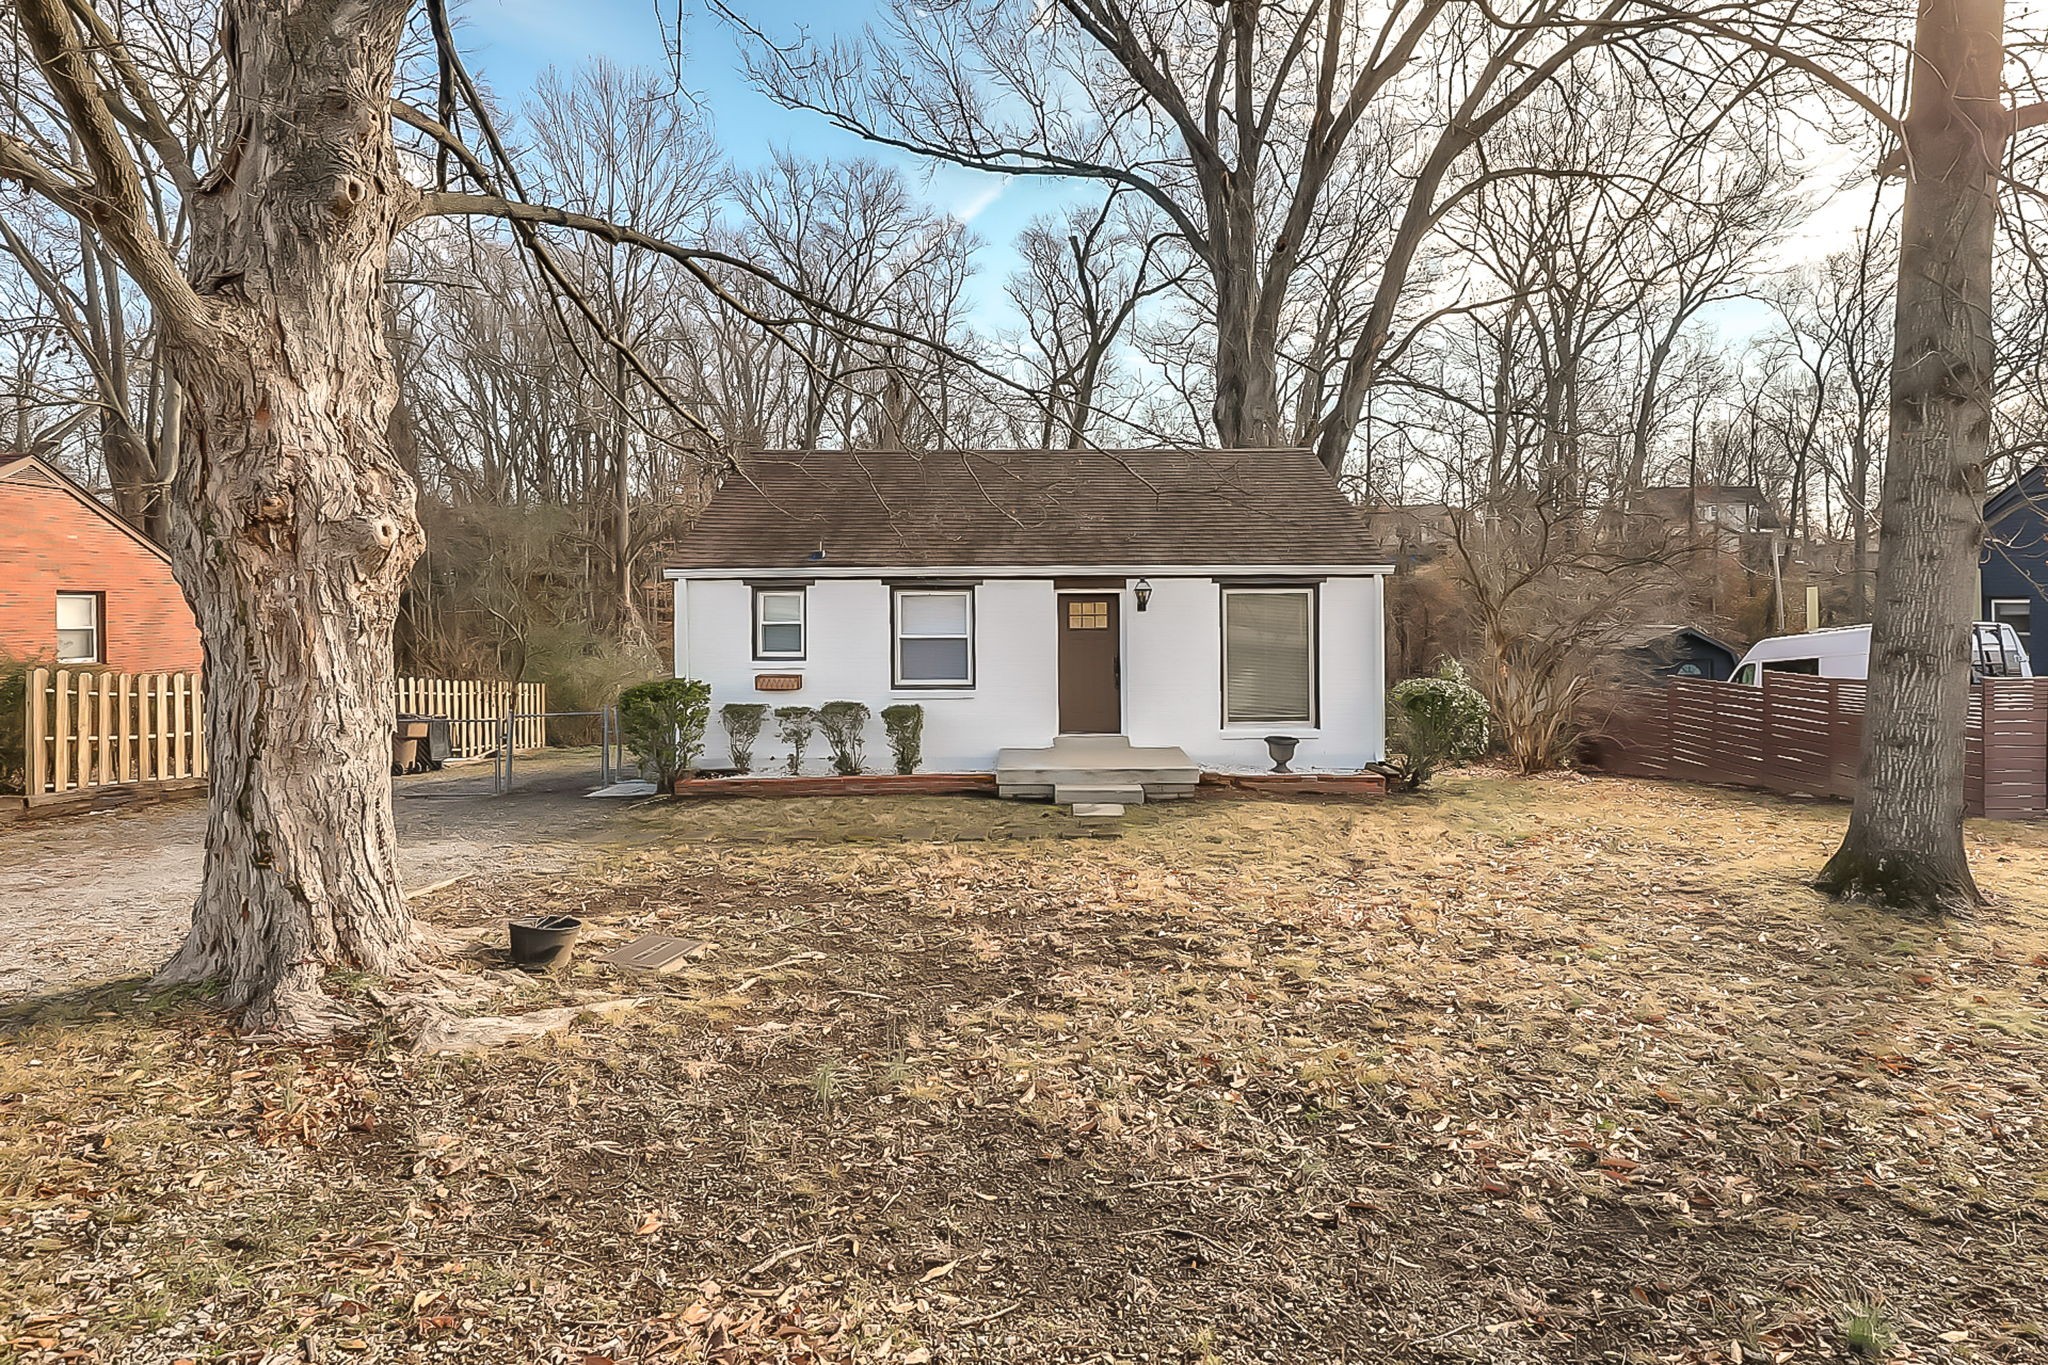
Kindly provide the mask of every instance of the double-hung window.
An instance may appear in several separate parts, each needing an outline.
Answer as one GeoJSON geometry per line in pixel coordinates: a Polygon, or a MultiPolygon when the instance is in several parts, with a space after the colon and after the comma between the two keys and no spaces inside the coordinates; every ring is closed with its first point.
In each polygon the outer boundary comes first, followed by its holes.
{"type": "MultiPolygon", "coordinates": [[[[1991,621],[2012,627],[2023,651],[2027,653],[2031,664],[2034,654],[2031,626],[2031,611],[2032,603],[2030,599],[1998,599],[1991,602],[1991,621]]],[[[2042,666],[2048,666],[2048,660],[2041,660],[2042,666]]]]}
{"type": "Polygon", "coordinates": [[[803,589],[775,589],[755,588],[753,596],[754,657],[758,660],[802,660],[806,652],[806,595],[803,589]]]}
{"type": "Polygon", "coordinates": [[[1312,725],[1316,724],[1316,674],[1315,591],[1312,587],[1226,588],[1222,592],[1224,721],[1228,725],[1312,725]]]}
{"type": "Polygon", "coordinates": [[[893,682],[896,687],[970,687],[974,684],[973,591],[967,588],[897,588],[892,593],[892,619],[893,682]]]}
{"type": "Polygon", "coordinates": [[[56,600],[57,661],[63,664],[102,662],[102,596],[98,593],[59,593],[56,600]]]}

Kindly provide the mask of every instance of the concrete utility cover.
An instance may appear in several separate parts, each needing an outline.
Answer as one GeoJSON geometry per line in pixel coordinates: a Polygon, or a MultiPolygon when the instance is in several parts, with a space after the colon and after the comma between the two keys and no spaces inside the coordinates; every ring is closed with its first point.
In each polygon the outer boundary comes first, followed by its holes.
{"type": "Polygon", "coordinates": [[[629,779],[617,782],[590,792],[586,795],[592,798],[632,798],[656,795],[659,789],[653,782],[637,779],[629,779]]]}
{"type": "Polygon", "coordinates": [[[674,971],[690,958],[701,955],[711,947],[707,941],[683,939],[649,932],[611,950],[598,960],[608,964],[628,969],[661,973],[674,971]]]}

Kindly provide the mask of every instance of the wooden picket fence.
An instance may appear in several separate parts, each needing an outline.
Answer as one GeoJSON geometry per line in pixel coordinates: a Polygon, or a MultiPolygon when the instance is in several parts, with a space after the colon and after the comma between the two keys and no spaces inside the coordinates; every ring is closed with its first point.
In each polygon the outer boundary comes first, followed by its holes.
{"type": "MultiPolygon", "coordinates": [[[[207,771],[201,676],[196,672],[133,674],[40,668],[29,670],[24,734],[25,798],[30,806],[98,793],[152,794],[203,784],[207,771]]],[[[547,709],[545,684],[407,677],[397,680],[397,713],[449,717],[452,758],[458,761],[489,757],[497,752],[507,714],[533,718],[547,709]]],[[[537,749],[546,745],[545,722],[536,718],[513,721],[514,749],[537,749]]]]}
{"type": "MultiPolygon", "coordinates": [[[[1623,689],[1596,720],[1581,752],[1588,765],[1614,773],[1744,787],[1793,795],[1852,798],[1857,782],[1866,688],[1863,683],[1766,672],[1761,687],[1700,680],[1676,680],[1659,689],[1623,689]]],[[[1986,680],[1973,686],[1965,744],[1967,809],[1970,815],[2001,819],[2048,819],[2048,679],[1986,680]]]]}
{"type": "Polygon", "coordinates": [[[204,781],[207,769],[199,674],[193,673],[116,674],[35,668],[29,671],[25,725],[25,793],[31,805],[85,790],[117,787],[158,788],[204,781]]]}
{"type": "Polygon", "coordinates": [[[396,713],[448,717],[451,722],[451,757],[458,761],[484,758],[497,753],[506,715],[522,717],[513,721],[513,748],[517,751],[536,750],[546,745],[545,721],[538,717],[547,710],[545,684],[466,679],[404,677],[397,679],[396,713]]]}

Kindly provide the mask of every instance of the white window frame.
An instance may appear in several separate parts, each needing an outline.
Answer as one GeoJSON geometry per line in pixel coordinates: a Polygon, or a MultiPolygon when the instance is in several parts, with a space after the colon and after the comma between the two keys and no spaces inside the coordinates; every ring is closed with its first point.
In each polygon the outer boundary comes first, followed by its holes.
{"type": "Polygon", "coordinates": [[[972,587],[894,587],[891,591],[891,640],[892,688],[899,690],[970,689],[975,686],[976,666],[976,624],[975,595],[972,587]],[[959,679],[905,679],[902,647],[905,639],[964,639],[966,643],[966,677],[959,679]],[[963,599],[965,606],[965,633],[905,635],[902,624],[902,603],[908,597],[949,597],[963,599]]]}
{"type": "Polygon", "coordinates": [[[1317,728],[1320,724],[1320,665],[1319,594],[1315,585],[1263,586],[1242,586],[1222,585],[1219,601],[1219,626],[1221,667],[1219,681],[1222,720],[1225,731],[1270,733],[1276,727],[1317,728]],[[1307,599],[1307,679],[1308,683],[1307,716],[1302,719],[1237,720],[1233,718],[1229,690],[1229,622],[1230,598],[1239,595],[1292,595],[1307,599]]]}
{"type": "MultiPolygon", "coordinates": [[[[2020,641],[2022,649],[2029,657],[2030,667],[2032,662],[2034,632],[2033,609],[2035,604],[2033,598],[2016,598],[2005,597],[1989,599],[1989,618],[1992,623],[2002,625],[2014,624],[1999,615],[1999,607],[2018,606],[2026,608],[2028,625],[2024,640],[2020,641]]],[[[2018,627],[2014,626],[2015,635],[2020,635],[2018,627]]]]}
{"type": "Polygon", "coordinates": [[[104,662],[104,594],[94,591],[61,591],[56,596],[57,607],[54,615],[57,625],[57,663],[62,664],[98,664],[104,662]],[[65,656],[62,650],[62,637],[67,628],[62,626],[62,605],[69,599],[84,600],[91,608],[92,651],[88,656],[65,656]]]}
{"type": "MultiPolygon", "coordinates": [[[[775,588],[753,587],[751,591],[752,636],[753,658],[757,661],[800,661],[807,658],[808,640],[808,611],[807,590],[803,588],[775,588]],[[798,647],[793,651],[771,651],[765,647],[765,601],[772,597],[794,597],[797,602],[798,647]]],[[[786,622],[776,622],[777,626],[791,624],[786,622]]]]}

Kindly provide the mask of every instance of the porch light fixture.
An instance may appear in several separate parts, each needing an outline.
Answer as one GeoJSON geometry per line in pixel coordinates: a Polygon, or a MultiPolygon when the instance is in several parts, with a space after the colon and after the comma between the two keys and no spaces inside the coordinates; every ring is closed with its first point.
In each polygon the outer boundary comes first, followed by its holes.
{"type": "Polygon", "coordinates": [[[1147,579],[1140,578],[1133,587],[1137,608],[1141,613],[1147,610],[1152,591],[1152,586],[1147,579]]]}

